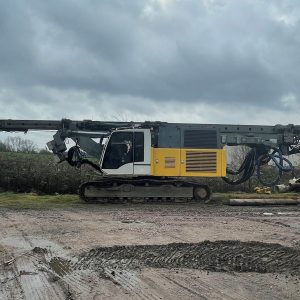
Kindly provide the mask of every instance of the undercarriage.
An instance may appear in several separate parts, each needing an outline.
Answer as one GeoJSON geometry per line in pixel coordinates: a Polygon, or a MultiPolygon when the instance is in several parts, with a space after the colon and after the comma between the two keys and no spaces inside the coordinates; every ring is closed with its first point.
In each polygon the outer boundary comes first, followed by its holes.
{"type": "Polygon", "coordinates": [[[169,178],[138,177],[128,178],[104,178],[103,179],[84,183],[80,186],[79,193],[81,199],[87,202],[108,203],[132,203],[181,202],[204,201],[209,200],[211,192],[208,186],[196,182],[169,178]]]}

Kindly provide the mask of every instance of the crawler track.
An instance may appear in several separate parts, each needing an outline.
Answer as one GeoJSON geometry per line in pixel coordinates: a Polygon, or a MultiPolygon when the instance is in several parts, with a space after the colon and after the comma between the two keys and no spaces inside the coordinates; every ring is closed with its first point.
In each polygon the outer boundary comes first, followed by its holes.
{"type": "Polygon", "coordinates": [[[210,198],[210,190],[208,186],[204,185],[200,185],[196,182],[170,179],[152,178],[144,178],[139,177],[135,178],[130,178],[126,179],[122,178],[104,178],[98,181],[87,182],[81,185],[79,191],[80,198],[85,201],[91,203],[99,202],[100,203],[135,203],[176,202],[204,201],[210,198]]]}

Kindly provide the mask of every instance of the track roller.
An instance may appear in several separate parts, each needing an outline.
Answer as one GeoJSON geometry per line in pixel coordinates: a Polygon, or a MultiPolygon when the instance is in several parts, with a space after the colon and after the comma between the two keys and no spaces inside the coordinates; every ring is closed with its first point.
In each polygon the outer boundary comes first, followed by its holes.
{"type": "Polygon", "coordinates": [[[209,187],[205,185],[201,186],[195,186],[193,191],[194,199],[197,201],[205,201],[209,199],[211,195],[211,191],[209,187]]]}

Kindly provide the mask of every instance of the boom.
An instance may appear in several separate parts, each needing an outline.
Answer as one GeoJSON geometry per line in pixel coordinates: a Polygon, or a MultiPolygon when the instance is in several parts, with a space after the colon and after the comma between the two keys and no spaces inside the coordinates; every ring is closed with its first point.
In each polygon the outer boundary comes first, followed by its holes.
{"type": "Polygon", "coordinates": [[[180,127],[185,130],[190,129],[214,132],[217,136],[218,146],[222,146],[246,145],[252,147],[258,147],[263,145],[272,148],[279,148],[284,155],[299,153],[300,133],[300,125],[277,125],[273,126],[259,125],[238,125],[216,124],[184,124],[180,123],[154,122],[147,121],[145,122],[120,122],[92,121],[88,120],[80,121],[73,121],[68,119],[56,120],[0,120],[0,131],[13,132],[19,131],[26,132],[29,130],[57,130],[56,139],[59,137],[63,140],[68,137],[71,138],[78,138],[83,136],[91,138],[98,137],[102,137],[114,130],[118,130],[124,128],[150,128],[156,132],[156,135],[160,131],[167,134],[172,133],[171,139],[175,136],[174,131],[174,127],[177,131],[180,127]]]}
{"type": "Polygon", "coordinates": [[[170,128],[176,126],[177,128],[181,126],[190,128],[195,127],[200,130],[216,130],[221,136],[221,143],[225,145],[253,144],[257,145],[262,143],[271,145],[294,144],[300,136],[300,125],[292,125],[294,124],[284,125],[267,126],[265,125],[239,125],[217,124],[185,124],[181,123],[153,122],[148,121],[144,122],[120,122],[92,121],[88,120],[80,121],[75,121],[67,119],[57,120],[15,120],[7,119],[5,120],[0,120],[0,131],[14,132],[19,131],[27,132],[29,130],[61,130],[64,134],[68,134],[74,131],[88,131],[92,132],[105,131],[110,131],[114,129],[136,127],[147,128],[168,127],[170,128]]]}

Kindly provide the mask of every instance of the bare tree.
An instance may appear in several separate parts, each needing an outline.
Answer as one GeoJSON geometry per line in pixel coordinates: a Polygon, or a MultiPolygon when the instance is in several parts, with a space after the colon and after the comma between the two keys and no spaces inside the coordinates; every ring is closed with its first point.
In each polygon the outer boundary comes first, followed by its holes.
{"type": "Polygon", "coordinates": [[[3,144],[4,144],[5,147],[3,147],[4,151],[15,152],[32,153],[36,153],[38,149],[37,145],[31,140],[27,139],[24,139],[20,137],[14,136],[16,137],[8,137],[3,144]]]}

